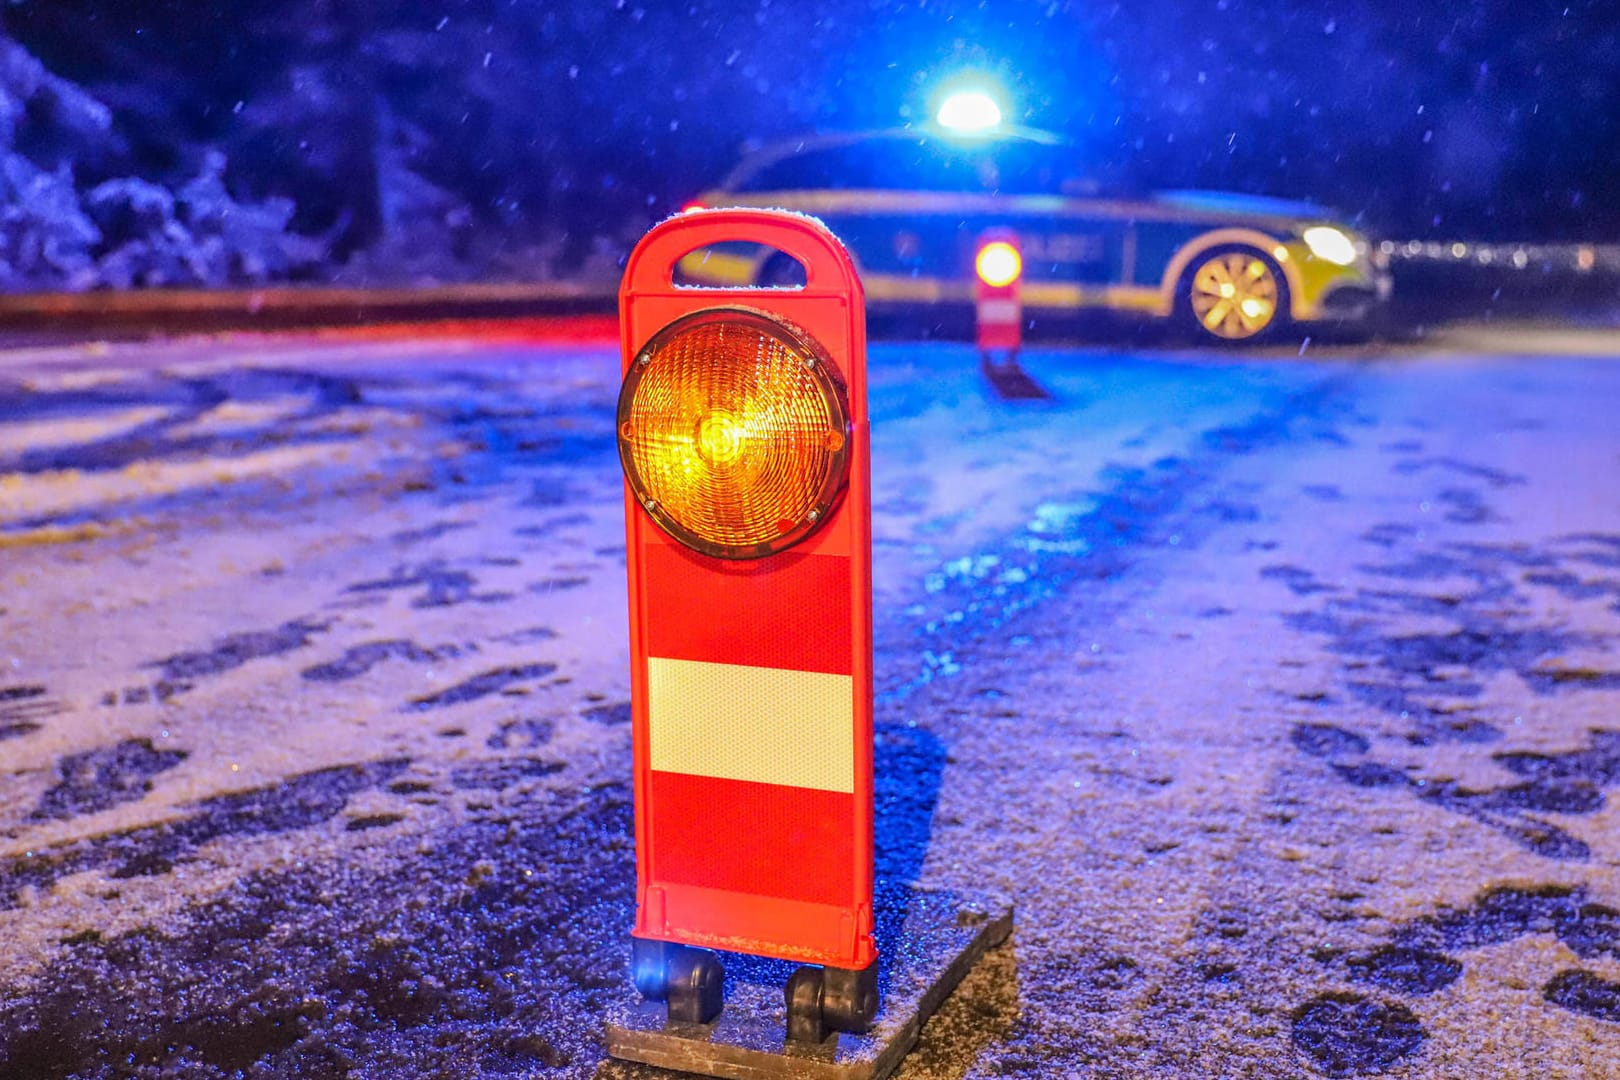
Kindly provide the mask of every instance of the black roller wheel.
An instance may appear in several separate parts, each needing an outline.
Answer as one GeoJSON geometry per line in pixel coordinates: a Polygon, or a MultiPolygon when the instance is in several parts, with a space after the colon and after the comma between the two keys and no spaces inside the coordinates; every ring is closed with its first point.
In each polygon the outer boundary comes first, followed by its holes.
{"type": "Polygon", "coordinates": [[[815,967],[799,967],[787,982],[785,993],[787,1009],[787,1039],[792,1042],[818,1044],[824,1041],[829,1033],[823,1010],[823,970],[815,967]]]}
{"type": "Polygon", "coordinates": [[[790,1040],[807,1043],[821,1043],[833,1032],[863,1033],[870,1029],[876,1018],[879,1004],[875,961],[865,969],[817,968],[808,966],[797,969],[787,983],[785,994],[788,1014],[787,1035],[790,1040]]]}
{"type": "Polygon", "coordinates": [[[637,938],[632,942],[632,978],[637,990],[648,1000],[667,1002],[668,1020],[701,1024],[712,1023],[723,1009],[724,970],[717,956],[709,950],[637,938]]]}

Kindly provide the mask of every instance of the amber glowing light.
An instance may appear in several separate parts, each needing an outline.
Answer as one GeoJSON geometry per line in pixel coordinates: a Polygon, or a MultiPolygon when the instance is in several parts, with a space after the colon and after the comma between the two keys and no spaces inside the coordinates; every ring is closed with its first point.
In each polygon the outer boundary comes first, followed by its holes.
{"type": "Polygon", "coordinates": [[[981,248],[977,254],[975,266],[977,274],[989,286],[999,288],[1009,285],[1018,279],[1022,272],[1021,255],[1015,246],[1005,241],[992,241],[981,248]]]}
{"type": "Polygon", "coordinates": [[[697,312],[665,326],[637,355],[625,379],[618,406],[618,444],[633,496],[665,532],[689,547],[709,555],[738,559],[763,557],[800,542],[826,520],[846,484],[848,469],[848,415],[843,388],[826,356],[814,342],[777,318],[745,309],[721,308],[697,312]]]}

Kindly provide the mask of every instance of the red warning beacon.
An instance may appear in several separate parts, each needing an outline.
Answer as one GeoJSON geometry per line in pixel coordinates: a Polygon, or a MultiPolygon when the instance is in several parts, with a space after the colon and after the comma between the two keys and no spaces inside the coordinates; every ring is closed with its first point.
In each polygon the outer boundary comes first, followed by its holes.
{"type": "Polygon", "coordinates": [[[721,1012],[722,971],[715,949],[802,962],[786,987],[790,1037],[818,1042],[830,1031],[865,1031],[877,1013],[876,952],[873,941],[873,777],[870,511],[864,296],[849,254],[815,219],[779,211],[731,209],[688,211],[653,228],[630,255],[620,295],[624,377],[617,412],[618,444],[626,480],[637,872],[632,975],[647,999],[667,1002],[670,1019],[705,1023],[721,1012]],[[694,250],[737,241],[765,245],[795,258],[806,271],[801,288],[692,288],[673,284],[676,262],[694,250]]]}
{"type": "Polygon", "coordinates": [[[1009,361],[1014,359],[1022,344],[1023,314],[1021,296],[1023,261],[1016,234],[1006,229],[991,229],[980,235],[975,246],[977,340],[981,354],[988,358],[992,350],[1004,350],[1009,361]]]}

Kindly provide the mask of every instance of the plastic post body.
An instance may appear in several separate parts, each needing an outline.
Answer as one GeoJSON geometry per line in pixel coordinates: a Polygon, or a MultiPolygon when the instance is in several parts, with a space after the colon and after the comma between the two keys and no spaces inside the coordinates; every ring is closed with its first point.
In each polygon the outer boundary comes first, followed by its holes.
{"type": "Polygon", "coordinates": [[[1016,233],[1008,229],[989,229],[980,234],[974,246],[976,264],[975,287],[977,342],[980,351],[987,354],[992,350],[1003,350],[1013,355],[1021,348],[1023,319],[1021,293],[1022,271],[1019,265],[1009,280],[1001,284],[993,284],[987,280],[979,265],[980,256],[990,244],[1006,244],[1021,257],[1021,248],[1016,233]]]}
{"type": "Polygon", "coordinates": [[[852,261],[838,240],[815,219],[779,211],[739,209],[688,211],[652,229],[629,257],[619,298],[625,376],[661,329],[694,312],[737,308],[778,322],[819,347],[845,397],[847,480],[842,493],[799,539],[760,558],[728,558],[685,547],[626,486],[637,877],[636,939],[767,956],[857,972],[873,965],[871,538],[864,297],[852,261]],[[725,242],[762,243],[794,257],[806,270],[803,288],[693,288],[673,284],[677,260],[694,250],[725,242]]]}

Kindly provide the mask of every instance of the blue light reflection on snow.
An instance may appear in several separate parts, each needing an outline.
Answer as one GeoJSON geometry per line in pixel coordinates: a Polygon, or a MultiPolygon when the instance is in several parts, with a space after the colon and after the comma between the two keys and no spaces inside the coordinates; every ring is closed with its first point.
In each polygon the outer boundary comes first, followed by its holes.
{"type": "MultiPolygon", "coordinates": [[[[1065,492],[1038,503],[1022,526],[974,552],[946,561],[922,579],[928,599],[905,610],[926,620],[910,633],[921,635],[921,664],[878,662],[878,670],[888,676],[876,695],[880,707],[893,706],[924,685],[964,670],[980,648],[996,648],[1002,635],[1013,648],[1031,644],[1030,635],[1005,633],[1010,623],[1060,595],[1077,621],[1085,619],[1088,598],[1073,589],[1081,577],[1101,583],[1118,578],[1152,553],[1196,546],[1219,519],[1202,514],[1197,494],[1233,447],[1249,448],[1288,441],[1335,409],[1336,378],[1330,378],[1265,403],[1245,421],[1204,431],[1180,456],[1165,456],[1144,467],[1105,470],[1103,489],[1065,492]]],[[[879,642],[880,651],[887,647],[909,652],[920,647],[914,638],[879,642]]]]}

